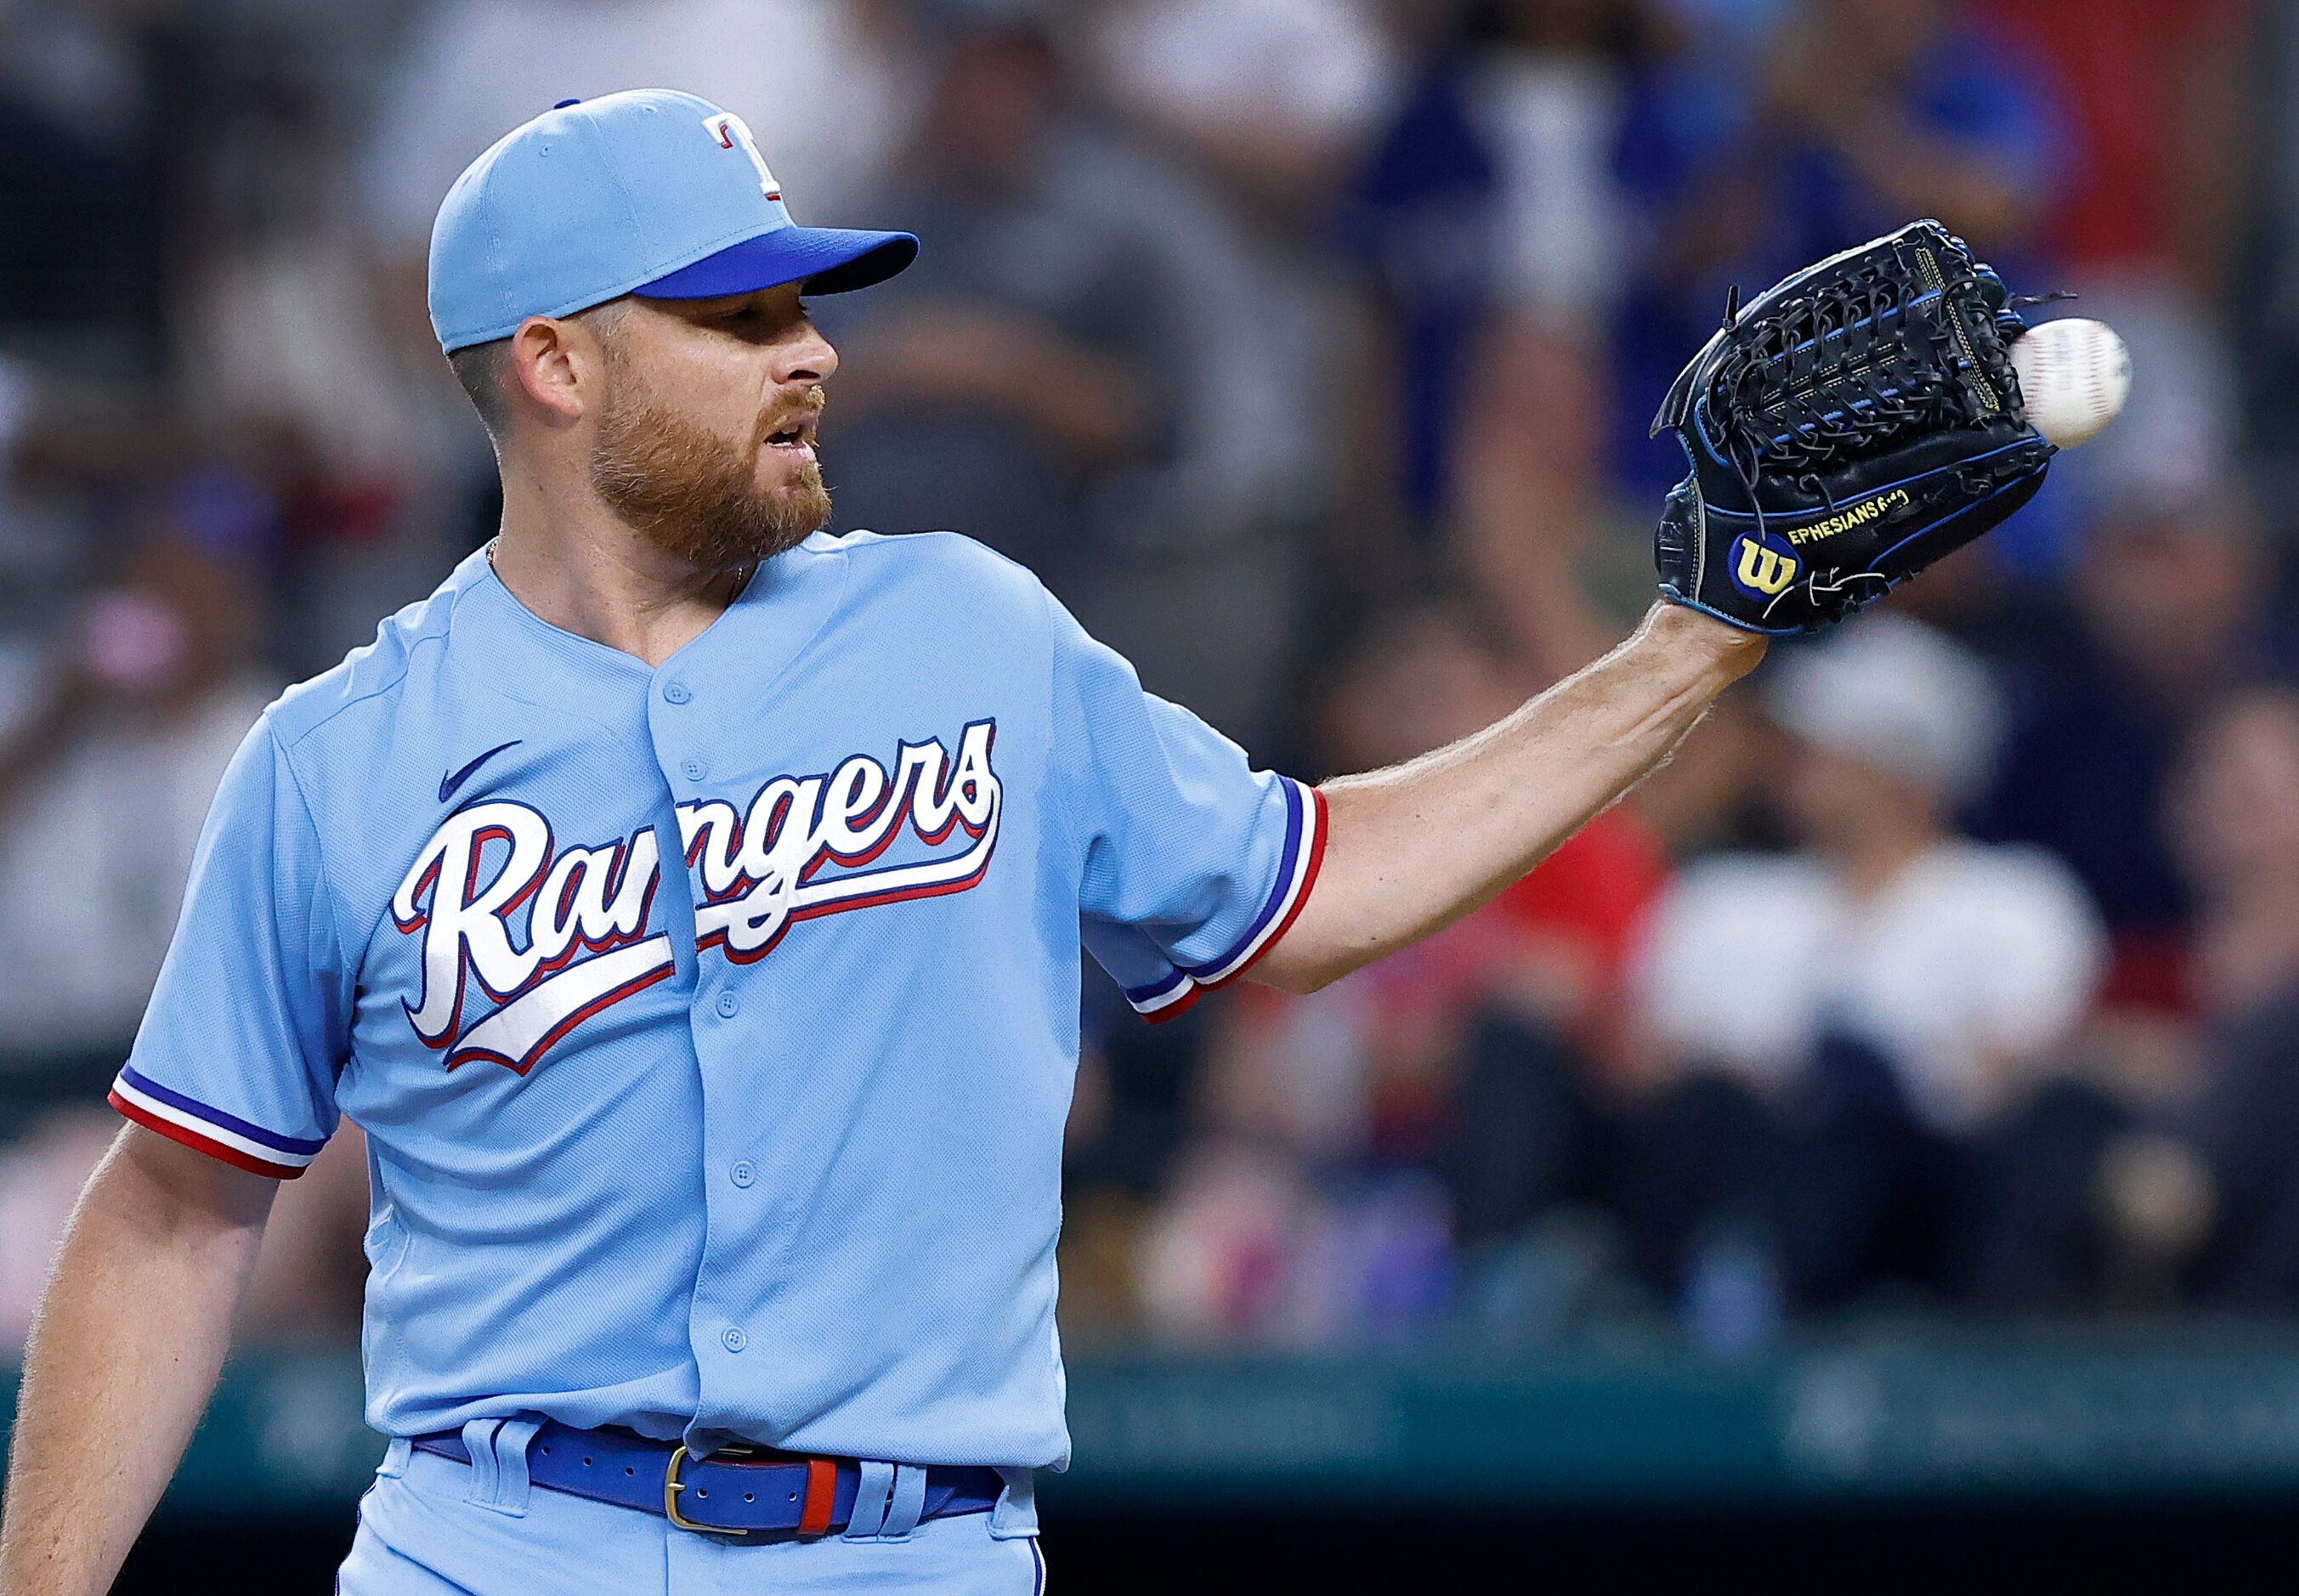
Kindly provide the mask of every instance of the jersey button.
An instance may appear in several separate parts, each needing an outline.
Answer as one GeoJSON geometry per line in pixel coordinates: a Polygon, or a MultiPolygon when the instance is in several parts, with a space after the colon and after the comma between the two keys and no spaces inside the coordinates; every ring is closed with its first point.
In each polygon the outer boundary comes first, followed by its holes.
{"type": "Polygon", "coordinates": [[[716,1002],[716,1011],[723,1018],[734,1018],[740,1010],[741,1002],[737,994],[730,989],[720,993],[716,1002]]]}
{"type": "Polygon", "coordinates": [[[707,776],[709,768],[701,759],[691,758],[683,761],[680,768],[683,775],[690,781],[700,781],[707,776]]]}
{"type": "Polygon", "coordinates": [[[722,1343],[730,1353],[741,1353],[748,1345],[748,1337],[740,1327],[729,1327],[722,1334],[722,1343]]]}
{"type": "Polygon", "coordinates": [[[682,681],[674,680],[664,687],[664,698],[673,705],[684,705],[690,702],[693,695],[687,686],[682,681]]]}
{"type": "Polygon", "coordinates": [[[757,1177],[757,1168],[751,1160],[738,1160],[731,1167],[730,1176],[734,1185],[740,1188],[747,1189],[753,1185],[757,1177]]]}

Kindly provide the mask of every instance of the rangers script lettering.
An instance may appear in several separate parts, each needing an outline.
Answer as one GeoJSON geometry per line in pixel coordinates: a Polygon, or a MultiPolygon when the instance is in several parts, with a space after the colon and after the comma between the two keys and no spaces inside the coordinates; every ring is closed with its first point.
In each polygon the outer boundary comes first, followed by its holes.
{"type": "MultiPolygon", "coordinates": [[[[403,934],[423,935],[422,993],[403,1006],[418,1036],[452,1068],[475,1060],[494,1061],[523,1076],[581,1022],[671,974],[675,958],[668,932],[646,933],[660,869],[660,845],[653,827],[611,844],[555,847],[550,821],[527,803],[504,800],[477,803],[451,815],[423,847],[393,900],[394,920],[403,934]],[[466,1028],[462,1022],[469,977],[496,1005],[466,1028]],[[513,918],[527,909],[526,945],[515,943],[513,918]]],[[[737,964],[762,959],[796,920],[966,890],[982,880],[996,844],[1003,791],[991,762],[996,723],[984,719],[965,727],[954,762],[940,740],[900,744],[892,773],[869,755],[854,754],[826,775],[772,777],[743,810],[720,800],[677,806],[682,860],[698,874],[697,949],[718,948],[737,964]],[[894,848],[907,829],[922,856],[868,869],[894,848]],[[959,830],[968,839],[962,849],[943,846],[959,830]]]]}

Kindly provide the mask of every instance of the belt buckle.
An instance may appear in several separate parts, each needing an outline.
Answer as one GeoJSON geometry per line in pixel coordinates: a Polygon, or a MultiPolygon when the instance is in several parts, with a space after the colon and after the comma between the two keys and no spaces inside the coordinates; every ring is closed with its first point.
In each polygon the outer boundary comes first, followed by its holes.
{"type": "Polygon", "coordinates": [[[745,1539],[751,1532],[745,1529],[709,1525],[688,1519],[679,1511],[678,1496],[686,1484],[678,1478],[681,1466],[690,1456],[687,1447],[682,1443],[675,1445],[667,1463],[664,1484],[664,1513],[671,1525],[689,1532],[745,1539]]]}

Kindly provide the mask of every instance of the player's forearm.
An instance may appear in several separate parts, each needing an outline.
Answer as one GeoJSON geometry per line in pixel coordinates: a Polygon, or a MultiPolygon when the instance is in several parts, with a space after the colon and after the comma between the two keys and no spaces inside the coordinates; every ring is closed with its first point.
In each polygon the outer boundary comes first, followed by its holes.
{"type": "Polygon", "coordinates": [[[255,1254],[274,1183],[223,1167],[140,1129],[127,1130],[91,1180],[71,1224],[29,1344],[9,1461],[4,1525],[0,1527],[0,1589],[12,1596],[91,1596],[106,1590],[170,1476],[216,1381],[228,1341],[231,1318],[255,1254]]]}
{"type": "Polygon", "coordinates": [[[1764,640],[1674,605],[1656,605],[1631,639],[1483,732],[1405,765],[1325,785],[1330,831],[1320,874],[1299,918],[1257,966],[1251,977],[1288,990],[1308,991],[1442,928],[1518,878],[1662,761],[1722,692],[1762,658],[1764,640]]]}

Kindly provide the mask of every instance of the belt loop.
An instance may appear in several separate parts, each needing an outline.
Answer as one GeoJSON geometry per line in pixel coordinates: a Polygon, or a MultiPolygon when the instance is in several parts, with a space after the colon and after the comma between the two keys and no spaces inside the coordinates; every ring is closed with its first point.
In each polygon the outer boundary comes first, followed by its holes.
{"type": "Polygon", "coordinates": [[[534,1419],[514,1418],[505,1421],[497,1433],[494,1443],[498,1464],[498,1491],[503,1510],[523,1516],[527,1509],[531,1488],[527,1452],[543,1423],[534,1419]]]}
{"type": "Polygon", "coordinates": [[[883,1461],[859,1460],[856,1494],[851,1509],[849,1524],[842,1538],[851,1541],[877,1540],[896,1478],[895,1466],[883,1461]]]}
{"type": "Polygon", "coordinates": [[[988,1528],[992,1539],[1005,1540],[1033,1537],[1040,1533],[1034,1501],[1034,1474],[1030,1468],[1000,1466],[997,1470],[1006,1487],[992,1511],[988,1528]]]}
{"type": "Polygon", "coordinates": [[[461,1431],[461,1437],[468,1453],[470,1471],[466,1483],[465,1500],[475,1505],[491,1505],[497,1470],[492,1447],[494,1435],[502,1421],[498,1418],[478,1418],[467,1422],[461,1431]]]}
{"type": "Polygon", "coordinates": [[[377,1470],[379,1478],[397,1478],[403,1475],[412,1451],[412,1440],[408,1437],[402,1436],[390,1439],[384,1457],[377,1470]]]}
{"type": "Polygon", "coordinates": [[[466,1424],[461,1434],[470,1458],[471,1474],[466,1501],[511,1517],[523,1517],[527,1512],[530,1487],[526,1451],[541,1426],[537,1421],[523,1419],[476,1419],[466,1424]]]}
{"type": "Polygon", "coordinates": [[[894,1466],[892,1499],[877,1538],[892,1542],[907,1539],[916,1528],[923,1512],[928,1470],[923,1466],[899,1464],[894,1466]]]}

